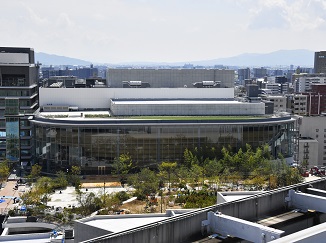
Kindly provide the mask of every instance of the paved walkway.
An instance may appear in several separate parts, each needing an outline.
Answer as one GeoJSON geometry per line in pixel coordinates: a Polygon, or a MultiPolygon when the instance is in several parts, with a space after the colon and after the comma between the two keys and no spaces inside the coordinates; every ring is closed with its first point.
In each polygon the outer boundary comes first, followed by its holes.
{"type": "Polygon", "coordinates": [[[2,184],[6,184],[5,187],[0,190],[0,200],[1,198],[3,202],[0,203],[0,214],[6,214],[10,209],[14,208],[13,202],[13,198],[16,197],[20,197],[23,193],[24,188],[21,186],[18,187],[18,190],[15,190],[14,188],[17,182],[18,181],[7,181],[9,182],[5,182],[2,184]]]}

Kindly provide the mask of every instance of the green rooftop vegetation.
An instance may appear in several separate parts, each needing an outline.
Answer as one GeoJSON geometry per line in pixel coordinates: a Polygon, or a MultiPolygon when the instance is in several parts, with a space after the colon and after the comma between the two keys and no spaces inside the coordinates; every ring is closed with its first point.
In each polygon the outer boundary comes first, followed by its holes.
{"type": "Polygon", "coordinates": [[[68,118],[68,115],[66,114],[59,114],[61,115],[57,114],[59,115],[44,115],[45,118],[68,118]]]}
{"type": "Polygon", "coordinates": [[[113,118],[126,119],[132,119],[151,120],[238,120],[255,119],[268,118],[268,116],[118,116],[120,117],[115,117],[113,118]]]}
{"type": "MultiPolygon", "coordinates": [[[[190,120],[219,120],[223,121],[223,120],[227,121],[234,120],[240,120],[261,119],[268,118],[272,117],[267,115],[247,116],[111,116],[108,114],[87,114],[87,113],[83,115],[86,118],[96,118],[117,119],[126,119],[147,120],[181,120],[185,121],[190,120]]],[[[53,114],[49,115],[45,115],[44,117],[47,118],[69,118],[68,114],[53,114]]]]}
{"type": "Polygon", "coordinates": [[[110,115],[108,114],[85,114],[84,117],[87,118],[110,118],[110,115]]]}

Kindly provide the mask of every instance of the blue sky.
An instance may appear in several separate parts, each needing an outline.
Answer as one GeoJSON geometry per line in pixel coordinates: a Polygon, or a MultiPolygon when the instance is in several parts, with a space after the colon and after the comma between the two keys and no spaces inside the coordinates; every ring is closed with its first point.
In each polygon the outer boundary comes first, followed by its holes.
{"type": "Polygon", "coordinates": [[[136,61],[173,62],[183,61],[187,62],[233,56],[244,53],[266,53],[282,49],[292,50],[293,49],[326,50],[326,0],[160,0],[64,0],[50,1],[46,0],[2,1],[0,11],[0,20],[1,46],[13,46],[32,47],[35,51],[72,57],[94,62],[114,63],[136,61]]]}

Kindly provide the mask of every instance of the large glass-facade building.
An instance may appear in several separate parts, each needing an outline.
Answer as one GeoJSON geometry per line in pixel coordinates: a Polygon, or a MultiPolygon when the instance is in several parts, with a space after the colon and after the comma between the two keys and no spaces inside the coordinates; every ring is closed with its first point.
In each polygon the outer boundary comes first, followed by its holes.
{"type": "Polygon", "coordinates": [[[113,160],[123,154],[129,153],[134,163],[141,167],[154,165],[163,161],[173,161],[182,162],[185,149],[206,148],[213,150],[218,153],[223,146],[230,146],[236,150],[242,147],[247,143],[254,147],[269,144],[271,152],[275,158],[280,153],[286,158],[293,157],[294,121],[291,117],[246,119],[238,120],[172,120],[128,119],[100,119],[47,118],[36,115],[33,121],[35,137],[36,161],[43,166],[43,169],[49,172],[54,172],[60,169],[68,168],[73,165],[80,165],[85,174],[110,174],[113,160]]]}

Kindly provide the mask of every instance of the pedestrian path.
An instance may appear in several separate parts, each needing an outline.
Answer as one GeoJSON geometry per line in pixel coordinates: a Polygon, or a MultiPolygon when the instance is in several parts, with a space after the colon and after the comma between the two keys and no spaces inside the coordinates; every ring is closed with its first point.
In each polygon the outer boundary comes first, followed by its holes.
{"type": "Polygon", "coordinates": [[[16,190],[15,187],[18,181],[7,181],[5,187],[0,190],[0,200],[1,198],[0,205],[0,214],[4,214],[8,213],[9,210],[14,208],[14,198],[20,197],[22,194],[19,187],[16,190]]]}

